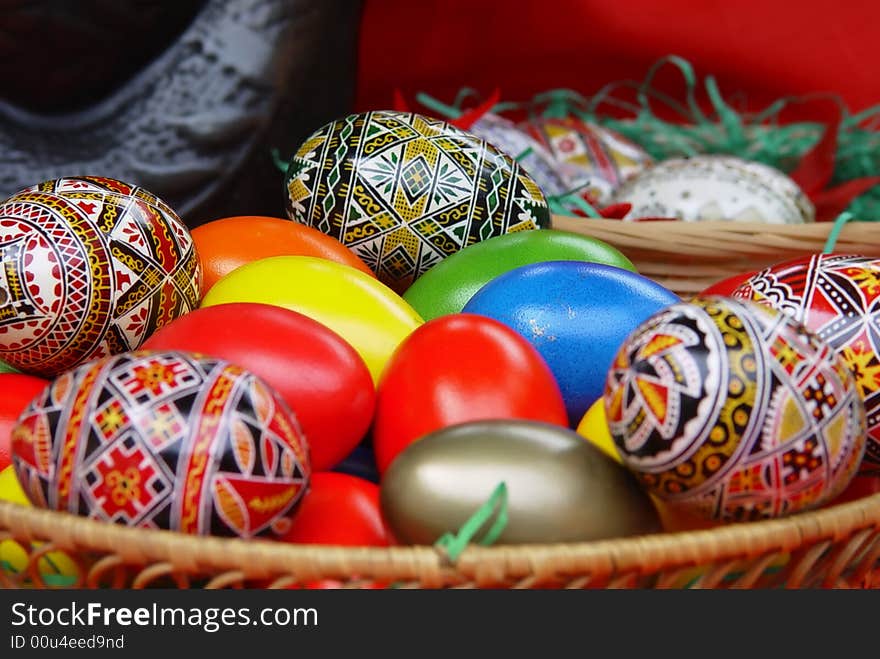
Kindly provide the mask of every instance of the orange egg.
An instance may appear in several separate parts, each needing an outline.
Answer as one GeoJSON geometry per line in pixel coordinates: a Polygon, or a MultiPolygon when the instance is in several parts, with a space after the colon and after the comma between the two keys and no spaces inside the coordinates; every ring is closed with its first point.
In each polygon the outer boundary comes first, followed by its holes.
{"type": "Polygon", "coordinates": [[[240,216],[220,219],[199,226],[191,231],[202,266],[205,292],[222,277],[242,265],[260,259],[276,256],[309,256],[322,258],[353,267],[374,277],[373,272],[359,257],[337,240],[322,233],[318,230],[291,220],[260,216],[240,216]]]}

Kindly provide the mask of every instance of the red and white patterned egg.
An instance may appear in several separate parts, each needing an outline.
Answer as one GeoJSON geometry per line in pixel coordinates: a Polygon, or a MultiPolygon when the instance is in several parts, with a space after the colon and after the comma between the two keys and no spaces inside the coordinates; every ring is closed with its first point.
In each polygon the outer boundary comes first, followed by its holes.
{"type": "Polygon", "coordinates": [[[21,371],[50,378],[86,361],[138,348],[153,331],[198,306],[201,292],[201,268],[187,226],[168,205],[144,189],[115,179],[96,177],[71,177],[44,182],[16,193],[0,204],[0,358],[21,371]]]}
{"type": "Polygon", "coordinates": [[[602,205],[610,203],[614,192],[619,186],[652,165],[654,161],[646,151],[624,136],[606,127],[572,117],[560,118],[537,118],[520,124],[521,129],[530,135],[550,152],[556,164],[557,175],[563,180],[568,192],[586,192],[595,203],[602,205]]]}
{"type": "Polygon", "coordinates": [[[292,516],[307,487],[311,471],[307,444],[294,414],[279,395],[254,374],[222,360],[202,357],[191,353],[139,351],[88,362],[56,378],[24,410],[12,432],[12,459],[19,481],[31,502],[37,506],[130,526],[178,531],[193,534],[250,537],[288,532],[292,516]]]}
{"type": "Polygon", "coordinates": [[[810,256],[777,264],[756,273],[739,285],[732,293],[732,297],[749,300],[787,314],[805,325],[829,343],[852,371],[858,392],[864,400],[867,414],[868,445],[860,471],[862,475],[880,475],[880,258],[858,255],[834,254],[815,254],[810,256]]]}

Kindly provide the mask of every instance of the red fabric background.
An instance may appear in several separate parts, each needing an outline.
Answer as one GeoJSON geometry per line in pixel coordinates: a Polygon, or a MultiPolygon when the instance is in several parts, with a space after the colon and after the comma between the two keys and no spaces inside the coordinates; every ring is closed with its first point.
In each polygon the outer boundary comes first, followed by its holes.
{"type": "MultiPolygon", "coordinates": [[[[880,102],[880,79],[875,72],[880,56],[880,3],[819,0],[630,0],[621,2],[597,0],[366,0],[362,22],[356,111],[391,108],[393,89],[398,86],[409,100],[420,90],[448,102],[462,86],[474,87],[487,96],[495,86],[500,87],[503,100],[521,101],[549,88],[568,87],[590,96],[604,84],[618,79],[642,79],[651,64],[664,55],[677,54],[691,61],[700,77],[715,75],[725,96],[744,91],[749,108],[760,109],[781,96],[827,90],[840,94],[854,112],[880,102]]],[[[680,79],[667,70],[659,82],[670,91],[681,90],[680,79]]]]}

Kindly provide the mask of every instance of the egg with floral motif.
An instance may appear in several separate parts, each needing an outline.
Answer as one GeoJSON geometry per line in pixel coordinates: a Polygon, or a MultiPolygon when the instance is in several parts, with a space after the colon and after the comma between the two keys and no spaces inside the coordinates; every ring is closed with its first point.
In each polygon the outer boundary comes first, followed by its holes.
{"type": "Polygon", "coordinates": [[[746,278],[732,293],[733,297],[748,300],[787,314],[807,327],[832,346],[853,373],[857,389],[865,404],[867,415],[868,443],[861,469],[862,475],[880,475],[880,258],[848,254],[814,254],[809,256],[773,265],[746,278]]]}
{"type": "Polygon", "coordinates": [[[307,487],[311,470],[307,444],[294,414],[278,394],[254,374],[225,361],[183,352],[139,351],[88,362],[54,379],[24,410],[12,432],[12,459],[18,478],[30,502],[37,506],[135,527],[173,530],[189,534],[251,537],[286,533],[298,504],[307,487]]]}

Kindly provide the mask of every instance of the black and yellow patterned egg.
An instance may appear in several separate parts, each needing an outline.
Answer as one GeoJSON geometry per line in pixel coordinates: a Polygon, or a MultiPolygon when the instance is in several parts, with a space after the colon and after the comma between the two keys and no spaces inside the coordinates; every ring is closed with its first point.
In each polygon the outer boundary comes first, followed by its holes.
{"type": "Polygon", "coordinates": [[[669,306],[643,323],[625,340],[609,370],[605,394],[605,408],[610,431],[623,461],[652,493],[669,503],[714,519],[741,521],[782,516],[819,506],[834,499],[846,488],[858,469],[866,449],[866,414],[852,374],[830,345],[790,317],[750,302],[711,296],[669,306]]]}
{"type": "Polygon", "coordinates": [[[353,114],[324,126],[307,139],[290,161],[285,180],[286,207],[289,218],[313,227],[341,241],[365,261],[382,281],[400,293],[433,265],[470,244],[511,232],[549,227],[550,214],[541,189],[514,160],[486,142],[443,121],[416,114],[386,111],[353,114]]]}

